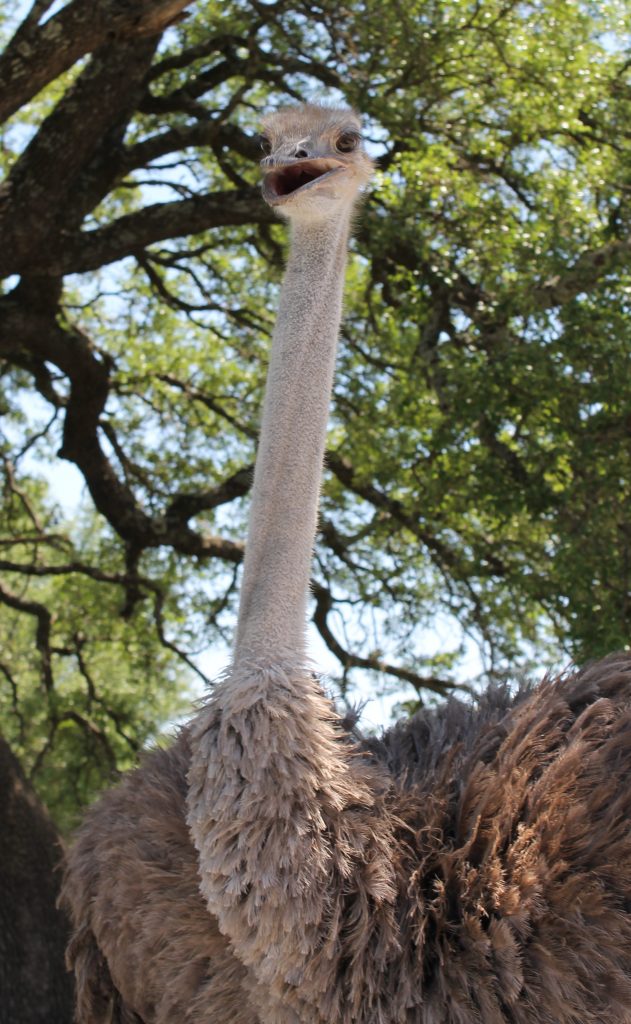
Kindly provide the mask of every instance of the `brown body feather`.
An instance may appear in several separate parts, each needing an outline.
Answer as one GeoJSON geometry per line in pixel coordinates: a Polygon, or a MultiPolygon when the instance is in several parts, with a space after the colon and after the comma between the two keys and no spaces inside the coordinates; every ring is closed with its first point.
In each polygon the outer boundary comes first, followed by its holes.
{"type": "MultiPolygon", "coordinates": [[[[339,847],[351,813],[361,825],[346,874],[330,868],[322,921],[314,922],[319,944],[305,962],[309,925],[293,918],[289,902],[285,919],[290,941],[266,984],[256,952],[237,958],[232,948],[246,949],[237,930],[224,939],[199,892],[198,861],[185,821],[186,775],[190,757],[185,733],[169,751],[154,753],[91,811],[70,854],[62,899],[76,927],[68,955],[77,977],[79,1024],[293,1024],[297,1021],[339,1024],[624,1024],[631,1021],[631,656],[621,653],[512,697],[504,690],[490,691],[476,707],[451,701],[358,746],[352,759],[362,779],[376,794],[369,812],[361,805],[328,810],[323,827],[333,847],[339,847]],[[391,880],[392,894],[378,895],[385,875],[391,880]],[[361,832],[365,862],[356,842],[361,832]]],[[[273,948],[259,951],[273,961],[273,948]]]]}

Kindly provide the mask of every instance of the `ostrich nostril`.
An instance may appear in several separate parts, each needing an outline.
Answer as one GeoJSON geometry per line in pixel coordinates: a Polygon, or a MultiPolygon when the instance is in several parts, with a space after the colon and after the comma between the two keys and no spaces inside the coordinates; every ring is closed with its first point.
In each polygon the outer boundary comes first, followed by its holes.
{"type": "Polygon", "coordinates": [[[295,157],[298,158],[305,158],[309,157],[307,152],[304,148],[297,148],[295,152],[295,157]]]}

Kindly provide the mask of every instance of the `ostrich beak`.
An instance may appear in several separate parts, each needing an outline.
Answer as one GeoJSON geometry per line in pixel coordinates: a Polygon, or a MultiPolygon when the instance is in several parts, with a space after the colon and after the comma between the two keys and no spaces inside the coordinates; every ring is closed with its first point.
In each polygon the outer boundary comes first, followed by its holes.
{"type": "Polygon", "coordinates": [[[265,175],[262,185],[263,196],[270,206],[278,206],[297,194],[310,189],[345,169],[345,164],[337,160],[326,158],[297,160],[269,172],[265,175]]]}

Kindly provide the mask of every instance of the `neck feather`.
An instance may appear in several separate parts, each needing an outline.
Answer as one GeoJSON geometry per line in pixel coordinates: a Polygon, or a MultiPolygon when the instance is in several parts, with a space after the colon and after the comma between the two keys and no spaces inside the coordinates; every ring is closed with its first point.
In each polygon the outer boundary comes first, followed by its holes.
{"type": "Polygon", "coordinates": [[[235,661],[302,655],[304,651],[307,602],[328,418],[341,313],[350,213],[343,220],[293,224],[289,258],[281,292],[278,317],[273,337],[255,472],[236,640],[235,661]]]}

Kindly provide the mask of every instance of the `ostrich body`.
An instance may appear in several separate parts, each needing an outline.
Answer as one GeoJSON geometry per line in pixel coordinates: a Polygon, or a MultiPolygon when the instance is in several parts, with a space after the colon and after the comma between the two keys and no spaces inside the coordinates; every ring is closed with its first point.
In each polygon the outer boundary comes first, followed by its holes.
{"type": "Polygon", "coordinates": [[[304,641],[308,586],[349,231],[355,200],[370,171],[354,113],[307,105],[269,117],[264,197],[290,220],[292,240],[274,336],[256,468],[236,642],[232,664],[202,711],[170,751],[153,754],[90,812],[70,855],[63,896],[76,928],[69,952],[77,980],[79,1024],[172,1024],[592,1024],[631,1024],[631,657],[622,653],[512,697],[506,689],[490,690],[475,708],[452,701],[394,728],[380,740],[352,743],[309,668],[304,641]]]}

